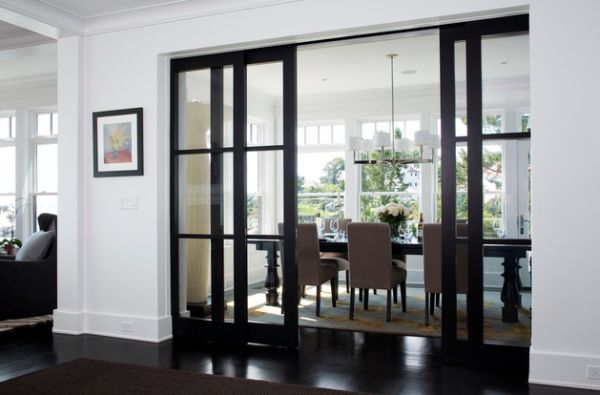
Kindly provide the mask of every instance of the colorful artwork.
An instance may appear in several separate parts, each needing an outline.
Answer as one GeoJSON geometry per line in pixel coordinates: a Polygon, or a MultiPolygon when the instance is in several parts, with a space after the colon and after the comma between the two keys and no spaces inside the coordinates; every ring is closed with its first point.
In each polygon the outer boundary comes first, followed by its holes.
{"type": "Polygon", "coordinates": [[[131,123],[116,123],[103,125],[104,145],[104,163],[128,163],[132,162],[131,142],[132,138],[131,123]]]}
{"type": "Polygon", "coordinates": [[[132,176],[143,175],[143,108],[133,108],[129,109],[98,112],[93,113],[94,169],[94,177],[132,176]]]}

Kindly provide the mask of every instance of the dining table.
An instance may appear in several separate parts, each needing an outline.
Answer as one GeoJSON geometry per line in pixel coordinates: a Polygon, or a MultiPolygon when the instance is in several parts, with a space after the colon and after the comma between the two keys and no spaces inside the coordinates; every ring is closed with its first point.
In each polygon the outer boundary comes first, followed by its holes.
{"type": "MultiPolygon", "coordinates": [[[[521,291],[523,287],[519,271],[519,260],[527,257],[527,251],[531,251],[531,245],[522,242],[514,243],[500,239],[483,245],[484,256],[502,258],[503,274],[502,272],[503,282],[501,293],[502,309],[502,321],[511,323],[518,322],[518,309],[521,305],[521,291]]],[[[278,272],[278,253],[279,241],[269,240],[257,240],[252,242],[260,250],[267,250],[266,265],[267,272],[264,284],[266,291],[266,305],[279,306],[279,294],[278,289],[281,283],[278,272]]],[[[405,260],[407,255],[423,255],[423,244],[415,238],[407,240],[401,240],[395,239],[391,241],[392,255],[396,258],[405,260]]],[[[326,235],[319,238],[319,247],[321,252],[329,252],[348,253],[348,243],[346,238],[339,238],[326,235]]]]}

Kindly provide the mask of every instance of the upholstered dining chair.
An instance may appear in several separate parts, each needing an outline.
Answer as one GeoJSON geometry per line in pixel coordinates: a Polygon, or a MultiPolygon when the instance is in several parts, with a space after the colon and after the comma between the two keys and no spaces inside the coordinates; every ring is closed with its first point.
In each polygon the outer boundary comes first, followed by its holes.
{"type": "MultiPolygon", "coordinates": [[[[442,293],[442,224],[424,224],[423,231],[424,282],[425,296],[425,325],[429,325],[429,316],[434,314],[433,302],[429,300],[433,295],[442,293]]],[[[468,293],[468,243],[456,243],[456,294],[464,294],[468,293]]],[[[462,237],[467,237],[468,224],[457,224],[457,236],[462,237]]]]}
{"type": "Polygon", "coordinates": [[[315,223],[298,224],[297,237],[298,285],[301,287],[309,285],[316,286],[316,316],[320,316],[321,290],[321,285],[327,281],[331,281],[332,297],[332,306],[336,308],[337,290],[337,276],[338,270],[337,263],[333,260],[321,258],[319,250],[318,231],[315,223]]]}
{"type": "Polygon", "coordinates": [[[354,319],[355,288],[365,290],[363,297],[365,310],[368,310],[368,289],[387,289],[386,321],[391,321],[391,300],[392,290],[396,291],[399,284],[402,291],[402,309],[406,312],[406,266],[403,261],[392,259],[391,238],[389,225],[385,223],[349,223],[347,227],[348,235],[348,253],[350,268],[350,307],[349,318],[354,319]]]}

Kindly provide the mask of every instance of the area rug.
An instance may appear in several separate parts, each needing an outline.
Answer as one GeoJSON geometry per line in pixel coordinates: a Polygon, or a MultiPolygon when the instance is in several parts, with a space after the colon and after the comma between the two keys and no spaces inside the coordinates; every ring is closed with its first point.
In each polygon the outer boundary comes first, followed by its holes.
{"type": "MultiPolygon", "coordinates": [[[[324,285],[321,294],[321,317],[315,317],[316,287],[308,287],[299,307],[299,326],[357,331],[432,337],[441,337],[441,308],[435,308],[435,315],[430,318],[430,325],[424,325],[425,296],[422,288],[407,287],[407,313],[402,312],[400,303],[392,305],[392,320],[388,323],[385,319],[386,291],[379,291],[376,296],[370,291],[368,311],[363,310],[363,304],[358,301],[358,291],[356,295],[355,313],[353,321],[348,319],[350,295],[345,291],[345,286],[341,285],[338,292],[339,298],[336,309],[331,306],[331,293],[328,285],[324,285]]],[[[501,304],[499,292],[484,292],[484,342],[529,346],[531,335],[530,310],[523,308],[519,309],[519,323],[506,323],[501,320],[501,304]]],[[[249,296],[249,319],[253,321],[284,324],[280,307],[267,306],[264,303],[264,292],[249,296]]],[[[467,308],[465,295],[458,295],[457,300],[457,336],[464,339],[468,338],[467,323],[467,308]]],[[[397,301],[400,302],[400,294],[397,301]]]]}
{"type": "Polygon", "coordinates": [[[22,376],[0,384],[0,394],[12,395],[29,394],[147,394],[192,394],[237,395],[304,394],[313,395],[356,394],[356,393],[309,387],[213,375],[176,370],[147,367],[89,359],[80,359],[22,376]]]}
{"type": "Polygon", "coordinates": [[[0,334],[4,334],[15,330],[21,328],[30,327],[34,327],[42,325],[48,325],[52,322],[53,316],[51,315],[46,315],[42,316],[30,317],[25,318],[15,319],[0,320],[0,334]]]}

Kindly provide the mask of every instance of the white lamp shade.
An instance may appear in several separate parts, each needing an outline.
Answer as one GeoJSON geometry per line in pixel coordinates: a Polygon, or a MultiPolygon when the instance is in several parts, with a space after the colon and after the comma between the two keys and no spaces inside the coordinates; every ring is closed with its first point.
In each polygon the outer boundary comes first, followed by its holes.
{"type": "Polygon", "coordinates": [[[372,151],[374,146],[373,143],[373,141],[369,139],[363,139],[362,142],[362,150],[368,152],[372,151]]]}
{"type": "Polygon", "coordinates": [[[430,134],[430,140],[429,145],[435,149],[440,148],[441,144],[440,143],[440,138],[439,136],[434,134],[430,134]]]}
{"type": "Polygon", "coordinates": [[[377,147],[387,147],[391,146],[391,134],[388,132],[379,132],[375,135],[374,142],[374,146],[377,147]]]}
{"type": "Polygon", "coordinates": [[[417,146],[424,145],[429,145],[431,140],[430,135],[431,135],[429,131],[425,130],[420,130],[415,132],[414,138],[415,142],[413,143],[417,146]]]}
{"type": "Polygon", "coordinates": [[[361,150],[362,146],[362,141],[361,137],[355,136],[350,136],[347,141],[347,145],[349,150],[353,151],[357,151],[361,150]]]}
{"type": "Polygon", "coordinates": [[[400,139],[395,139],[395,147],[396,151],[401,152],[406,152],[410,151],[411,147],[411,143],[410,139],[406,138],[398,138],[400,139]]]}

